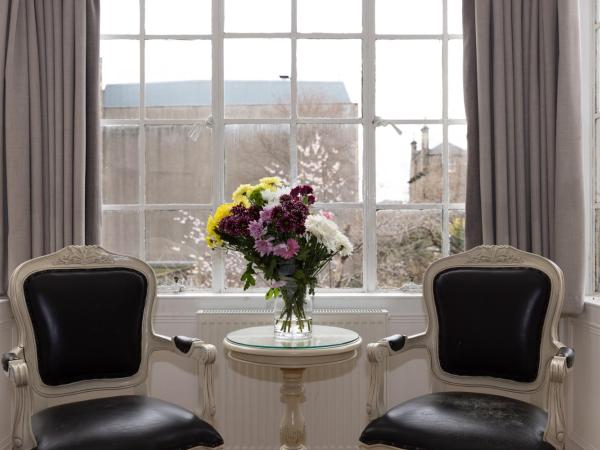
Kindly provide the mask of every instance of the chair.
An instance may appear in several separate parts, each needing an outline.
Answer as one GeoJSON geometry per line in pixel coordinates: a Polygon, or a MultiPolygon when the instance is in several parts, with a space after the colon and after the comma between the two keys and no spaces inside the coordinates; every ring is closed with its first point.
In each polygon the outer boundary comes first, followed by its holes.
{"type": "Polygon", "coordinates": [[[506,246],[480,246],[467,252],[438,260],[428,268],[424,277],[423,292],[428,318],[428,326],[426,332],[413,336],[395,335],[368,345],[371,376],[367,409],[371,420],[360,436],[359,449],[462,450],[530,450],[563,449],[566,439],[563,387],[567,372],[574,363],[574,351],[558,342],[557,329],[563,298],[563,277],[560,268],[547,259],[506,246]],[[434,381],[434,393],[409,400],[385,412],[384,399],[386,358],[416,348],[427,349],[434,381]]]}
{"type": "Polygon", "coordinates": [[[215,412],[212,379],[212,370],[216,355],[216,348],[197,339],[178,336],[171,338],[155,334],[152,325],[156,296],[156,281],[152,269],[141,260],[108,252],[98,246],[69,246],[57,252],[25,262],[14,271],[10,280],[9,297],[18,332],[18,346],[2,357],[2,365],[16,390],[13,435],[13,449],[72,450],[161,450],[222,448],[223,439],[209,423],[215,412]],[[156,350],[166,350],[197,360],[201,383],[200,418],[186,409],[148,396],[149,355],[156,350]]]}

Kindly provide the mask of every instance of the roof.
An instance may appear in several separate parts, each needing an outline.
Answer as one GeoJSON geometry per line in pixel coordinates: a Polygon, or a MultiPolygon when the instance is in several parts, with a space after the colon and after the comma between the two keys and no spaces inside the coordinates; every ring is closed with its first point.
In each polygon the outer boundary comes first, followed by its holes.
{"type": "MultiPolygon", "coordinates": [[[[154,107],[167,106],[211,106],[211,82],[206,80],[191,81],[160,82],[146,83],[145,102],[146,106],[154,107]]],[[[288,103],[290,98],[290,82],[286,80],[266,81],[248,81],[225,81],[225,104],[238,105],[259,105],[288,103]]],[[[322,95],[326,93],[330,102],[335,103],[351,103],[343,81],[298,81],[298,96],[322,95]]],[[[139,84],[108,84],[103,91],[103,104],[104,108],[119,107],[136,107],[139,103],[139,84]]]]}
{"type": "MultiPolygon", "coordinates": [[[[466,150],[452,143],[449,143],[449,155],[460,154],[461,154],[467,151],[466,150]]],[[[440,144],[428,150],[428,155],[435,155],[442,154],[442,144],[440,144]]]]}

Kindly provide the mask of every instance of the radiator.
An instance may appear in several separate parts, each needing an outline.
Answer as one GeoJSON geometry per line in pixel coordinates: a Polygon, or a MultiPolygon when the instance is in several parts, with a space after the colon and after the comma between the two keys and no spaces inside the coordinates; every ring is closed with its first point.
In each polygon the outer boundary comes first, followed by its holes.
{"type": "MultiPolygon", "coordinates": [[[[217,412],[215,418],[215,426],[223,434],[226,450],[271,450],[279,448],[279,425],[283,409],[279,394],[281,375],[278,369],[254,366],[232,361],[226,358],[222,342],[228,332],[247,327],[272,324],[272,312],[264,310],[205,310],[198,312],[198,335],[218,347],[218,356],[215,369],[215,388],[217,412]]],[[[363,345],[357,359],[343,364],[306,370],[305,401],[302,405],[307,427],[307,447],[311,450],[355,449],[359,435],[367,422],[366,406],[368,385],[368,368],[365,349],[366,344],[387,336],[387,311],[378,309],[352,310],[316,310],[314,314],[315,324],[338,326],[354,330],[363,338],[363,345]]]]}

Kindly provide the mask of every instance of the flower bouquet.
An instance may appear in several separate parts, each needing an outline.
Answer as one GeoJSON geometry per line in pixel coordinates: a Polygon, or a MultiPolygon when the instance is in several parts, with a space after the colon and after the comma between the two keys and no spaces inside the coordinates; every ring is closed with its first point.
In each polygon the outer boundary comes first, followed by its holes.
{"type": "Polygon", "coordinates": [[[257,275],[262,275],[269,286],[265,299],[275,299],[275,337],[286,339],[301,339],[310,337],[312,332],[312,300],[320,271],[338,254],[348,257],[353,251],[351,242],[338,228],[331,213],[312,211],[316,200],[313,188],[309,185],[300,185],[290,188],[277,177],[261,178],[258,185],[242,184],[233,193],[232,202],[220,205],[212,216],[208,217],[206,242],[211,249],[220,248],[240,252],[248,263],[241,277],[245,290],[255,285],[257,275]]]}

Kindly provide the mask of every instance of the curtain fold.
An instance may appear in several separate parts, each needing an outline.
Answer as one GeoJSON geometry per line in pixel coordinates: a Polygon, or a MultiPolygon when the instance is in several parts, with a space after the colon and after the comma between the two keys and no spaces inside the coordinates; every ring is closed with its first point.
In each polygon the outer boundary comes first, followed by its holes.
{"type": "Polygon", "coordinates": [[[0,180],[0,201],[3,213],[0,225],[1,250],[0,255],[0,296],[7,291],[9,273],[22,261],[59,249],[68,244],[97,243],[100,238],[101,210],[100,157],[99,28],[99,0],[3,0],[0,4],[0,180]]]}
{"type": "Polygon", "coordinates": [[[564,270],[566,290],[564,314],[579,314],[583,308],[585,269],[585,222],[582,143],[580,59],[578,0],[463,0],[464,54],[464,85],[467,120],[468,159],[466,213],[466,244],[468,248],[482,244],[507,244],[551,258],[564,270]]]}

